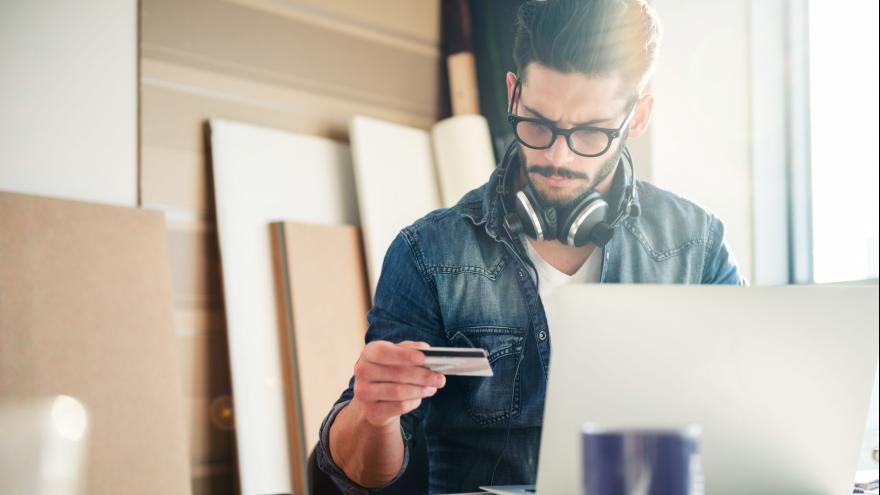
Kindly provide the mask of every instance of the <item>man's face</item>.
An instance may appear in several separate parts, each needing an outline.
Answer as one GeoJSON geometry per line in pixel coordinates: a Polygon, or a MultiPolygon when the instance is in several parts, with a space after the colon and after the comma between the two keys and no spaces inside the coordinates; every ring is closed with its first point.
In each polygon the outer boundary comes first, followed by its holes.
{"type": "MultiPolygon", "coordinates": [[[[622,92],[623,82],[619,76],[593,77],[579,73],[562,73],[532,62],[526,69],[525,77],[515,110],[517,115],[545,120],[562,129],[583,125],[616,129],[621,125],[630,110],[635,95],[622,92]]],[[[597,157],[583,157],[571,151],[563,136],[558,136],[549,149],[537,150],[520,145],[520,153],[527,179],[542,202],[548,206],[564,207],[595,189],[606,195],[622,149],[623,138],[615,139],[606,153],[597,157]]],[[[629,127],[632,135],[641,134],[651,110],[645,115],[638,108],[629,127]]],[[[515,84],[515,76],[509,72],[507,81],[509,98],[515,84]]]]}

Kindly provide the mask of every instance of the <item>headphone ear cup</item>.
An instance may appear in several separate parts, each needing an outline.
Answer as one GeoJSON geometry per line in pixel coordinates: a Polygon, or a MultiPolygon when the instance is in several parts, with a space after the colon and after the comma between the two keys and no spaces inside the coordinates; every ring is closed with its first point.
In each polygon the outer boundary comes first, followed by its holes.
{"type": "Polygon", "coordinates": [[[594,226],[590,233],[590,241],[598,247],[604,247],[609,242],[612,237],[614,232],[614,228],[605,222],[603,221],[594,226]]]}
{"type": "Polygon", "coordinates": [[[525,195],[528,200],[540,224],[543,235],[543,240],[552,240],[556,239],[558,228],[557,210],[554,208],[548,208],[544,207],[529,183],[523,189],[521,193],[525,195]]]}
{"type": "Polygon", "coordinates": [[[531,191],[527,187],[515,194],[513,209],[519,219],[522,226],[521,232],[535,239],[540,240],[547,239],[547,231],[548,227],[544,212],[543,212],[531,191]]]}
{"type": "Polygon", "coordinates": [[[569,213],[564,222],[560,224],[559,241],[565,244],[580,247],[590,242],[593,229],[598,225],[605,222],[609,207],[603,196],[599,193],[594,191],[581,200],[569,213]]]}

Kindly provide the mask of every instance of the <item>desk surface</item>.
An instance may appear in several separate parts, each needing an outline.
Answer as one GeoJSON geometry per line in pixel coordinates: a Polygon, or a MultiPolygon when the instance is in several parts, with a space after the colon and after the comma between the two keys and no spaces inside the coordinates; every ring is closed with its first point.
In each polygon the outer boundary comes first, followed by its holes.
{"type": "MultiPolygon", "coordinates": [[[[855,482],[865,482],[878,479],[878,470],[867,470],[863,471],[859,471],[856,473],[855,482]]],[[[456,494],[443,494],[446,495],[487,495],[489,492],[478,491],[480,492],[454,493],[456,494]]],[[[864,492],[864,493],[869,495],[872,494],[876,494],[879,492],[876,490],[864,492]]]]}

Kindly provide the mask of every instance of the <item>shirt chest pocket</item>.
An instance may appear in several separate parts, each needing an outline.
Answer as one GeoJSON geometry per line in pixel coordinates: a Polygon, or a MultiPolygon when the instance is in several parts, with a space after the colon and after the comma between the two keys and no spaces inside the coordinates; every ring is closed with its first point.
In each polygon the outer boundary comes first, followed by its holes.
{"type": "Polygon", "coordinates": [[[523,353],[524,331],[518,328],[491,326],[478,326],[457,329],[450,340],[453,346],[481,348],[488,352],[488,359],[493,371],[494,377],[462,377],[464,389],[467,395],[466,401],[469,414],[478,424],[485,425],[500,422],[519,415],[521,410],[521,392],[520,365],[523,353]]]}

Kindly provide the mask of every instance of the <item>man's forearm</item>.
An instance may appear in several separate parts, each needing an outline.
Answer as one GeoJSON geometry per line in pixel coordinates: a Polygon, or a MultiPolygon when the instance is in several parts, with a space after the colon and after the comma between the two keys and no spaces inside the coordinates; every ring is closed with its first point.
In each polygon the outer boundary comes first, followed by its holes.
{"type": "Polygon", "coordinates": [[[386,426],[377,427],[366,421],[360,411],[359,402],[355,399],[339,412],[330,428],[329,436],[331,458],[350,479],[361,486],[369,488],[383,486],[392,480],[399,472],[403,464],[404,452],[404,445],[401,433],[399,419],[386,426]]]}

